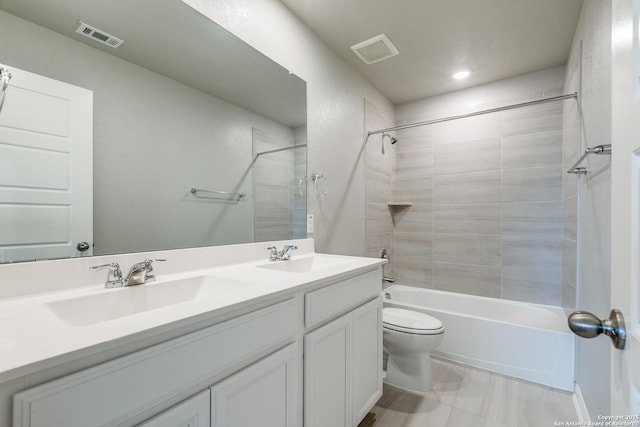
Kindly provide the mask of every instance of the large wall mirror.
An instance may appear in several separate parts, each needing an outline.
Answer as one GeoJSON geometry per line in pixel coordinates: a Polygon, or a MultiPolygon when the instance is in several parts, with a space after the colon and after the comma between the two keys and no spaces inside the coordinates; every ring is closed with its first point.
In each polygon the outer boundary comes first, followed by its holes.
{"type": "MultiPolygon", "coordinates": [[[[10,83],[0,121],[0,161],[6,172],[0,173],[0,262],[162,250],[306,237],[306,83],[267,58],[179,0],[0,0],[0,65],[92,91],[91,153],[88,176],[70,172],[90,189],[90,237],[73,232],[74,207],[60,209],[59,221],[68,229],[56,230],[54,216],[30,199],[41,193],[48,198],[52,193],[70,191],[82,185],[63,183],[60,188],[41,188],[54,181],[50,168],[54,164],[44,156],[33,162],[23,154],[34,152],[33,147],[18,147],[8,135],[17,135],[16,140],[29,140],[29,131],[13,122],[46,120],[64,128],[76,118],[56,119],[63,107],[24,108],[20,103],[23,80],[16,74],[10,83]],[[16,178],[7,171],[13,170],[30,179],[16,178]],[[118,48],[112,47],[120,38],[123,42],[118,48]],[[84,241],[90,244],[86,251],[80,244],[84,241]],[[76,31],[84,23],[84,35],[76,31]]],[[[70,156],[66,165],[76,165],[83,160],[70,156]]],[[[49,209],[54,202],[44,202],[49,209]]]]}

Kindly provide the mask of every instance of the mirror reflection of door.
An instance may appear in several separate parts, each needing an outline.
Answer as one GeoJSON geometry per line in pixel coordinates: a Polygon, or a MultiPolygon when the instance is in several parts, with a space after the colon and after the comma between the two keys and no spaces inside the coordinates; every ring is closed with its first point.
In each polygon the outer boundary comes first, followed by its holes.
{"type": "Polygon", "coordinates": [[[85,89],[21,70],[6,64],[12,75],[3,110],[0,114],[0,262],[45,258],[49,259],[92,254],[93,228],[92,221],[93,199],[93,166],[92,162],[93,140],[93,92],[85,89]],[[88,249],[80,252],[77,248],[79,242],[89,242],[88,249]]]}

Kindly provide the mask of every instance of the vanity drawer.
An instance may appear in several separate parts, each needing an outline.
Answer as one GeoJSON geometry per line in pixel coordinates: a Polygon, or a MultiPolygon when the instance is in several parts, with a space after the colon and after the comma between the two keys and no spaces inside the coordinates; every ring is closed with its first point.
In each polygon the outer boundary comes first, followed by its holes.
{"type": "Polygon", "coordinates": [[[207,387],[222,378],[244,367],[261,357],[295,339],[298,321],[298,304],[294,298],[221,323],[193,333],[117,359],[19,393],[14,396],[14,427],[45,426],[85,427],[92,425],[115,425],[149,411],[180,393],[195,387],[207,387]]]}
{"type": "Polygon", "coordinates": [[[305,328],[311,328],[356,306],[378,296],[382,289],[382,273],[381,268],[377,270],[363,274],[359,276],[310,292],[305,295],[305,328]]]}

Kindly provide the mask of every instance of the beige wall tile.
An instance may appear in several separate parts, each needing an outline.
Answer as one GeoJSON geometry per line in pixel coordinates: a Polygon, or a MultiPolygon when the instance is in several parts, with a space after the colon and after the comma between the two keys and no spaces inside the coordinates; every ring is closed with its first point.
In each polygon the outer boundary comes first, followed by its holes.
{"type": "Polygon", "coordinates": [[[433,232],[433,204],[414,204],[413,206],[402,208],[393,208],[395,223],[395,230],[398,232],[433,232]]]}
{"type": "Polygon", "coordinates": [[[389,233],[393,232],[393,226],[390,213],[386,203],[367,203],[366,210],[367,219],[366,222],[366,233],[382,233],[384,232],[389,233]]]}
{"type": "Polygon", "coordinates": [[[429,177],[411,178],[400,178],[398,177],[395,182],[394,199],[396,201],[407,201],[412,202],[415,204],[433,203],[433,178],[429,177]]]}
{"type": "Polygon", "coordinates": [[[556,234],[560,237],[562,225],[562,202],[512,202],[503,204],[502,217],[502,234],[524,234],[534,236],[552,233],[556,234]]]}
{"type": "Polygon", "coordinates": [[[524,234],[518,235],[502,235],[502,242],[503,264],[504,268],[518,268],[523,269],[529,267],[533,267],[556,268],[561,266],[562,241],[558,233],[547,233],[534,236],[524,234]]]}
{"type": "Polygon", "coordinates": [[[428,289],[433,289],[433,269],[432,264],[418,265],[413,264],[405,265],[400,262],[397,264],[395,278],[397,284],[428,289]]]}
{"type": "Polygon", "coordinates": [[[255,199],[255,204],[260,209],[268,207],[276,207],[290,209],[291,205],[292,192],[290,187],[256,184],[255,199]]]}
{"type": "Polygon", "coordinates": [[[497,170],[501,168],[501,141],[499,137],[493,139],[449,144],[436,146],[434,156],[434,166],[433,170],[436,175],[497,170]]]}
{"type": "Polygon", "coordinates": [[[538,266],[533,265],[513,266],[503,266],[502,280],[514,282],[521,281],[540,284],[557,286],[560,284],[562,275],[561,266],[557,265],[550,266],[548,265],[538,266]]]}
{"type": "Polygon", "coordinates": [[[562,166],[550,166],[543,167],[516,169],[504,170],[502,176],[502,183],[503,187],[502,200],[506,202],[513,201],[560,201],[562,198],[562,179],[563,175],[562,166]]]}
{"type": "Polygon", "coordinates": [[[501,173],[497,171],[479,172],[437,176],[434,177],[434,199],[435,203],[457,203],[476,202],[480,203],[495,202],[501,202],[501,173]]]}
{"type": "Polygon", "coordinates": [[[577,273],[577,245],[576,241],[566,239],[562,239],[562,246],[563,253],[562,262],[562,288],[576,288],[577,282],[576,271],[577,273]]]}
{"type": "Polygon", "coordinates": [[[502,259],[501,239],[499,235],[462,235],[434,233],[434,261],[463,264],[487,266],[500,266],[502,259]]]}
{"type": "Polygon", "coordinates": [[[562,163],[562,130],[555,130],[555,131],[506,137],[503,140],[503,144],[502,167],[507,168],[534,167],[538,166],[557,165],[562,163]]]}
{"type": "Polygon", "coordinates": [[[468,203],[464,204],[434,204],[434,231],[441,233],[482,234],[500,234],[501,230],[501,203],[468,203]]]}
{"type": "Polygon", "coordinates": [[[514,109],[503,112],[502,121],[502,128],[503,136],[509,136],[558,130],[562,130],[562,103],[556,102],[552,103],[548,103],[527,107],[514,109]]]}
{"type": "Polygon", "coordinates": [[[395,232],[395,257],[396,277],[397,283],[413,286],[429,288],[433,288],[433,242],[431,233],[411,233],[395,232]]]}
{"type": "Polygon", "coordinates": [[[408,151],[399,151],[396,156],[396,164],[395,175],[396,179],[412,179],[422,177],[429,177],[433,175],[433,148],[422,148],[408,151]]]}
{"type": "Polygon", "coordinates": [[[368,202],[385,203],[393,199],[393,187],[390,179],[392,178],[374,171],[371,171],[367,176],[366,189],[368,202]]]}
{"type": "Polygon", "coordinates": [[[401,130],[396,132],[396,137],[399,142],[393,146],[396,151],[396,155],[406,151],[410,151],[426,149],[433,149],[435,138],[433,128],[432,126],[426,126],[421,128],[414,128],[411,135],[407,134],[407,131],[401,130]]]}
{"type": "Polygon", "coordinates": [[[501,118],[500,113],[488,114],[435,124],[435,145],[478,140],[497,138],[501,136],[501,118]]]}
{"type": "Polygon", "coordinates": [[[415,232],[400,232],[396,231],[394,236],[395,240],[395,250],[397,259],[408,259],[412,257],[418,258],[422,261],[432,262],[433,248],[433,234],[426,232],[417,233],[415,232]]]}
{"type": "MultiPolygon", "coordinates": [[[[425,144],[433,146],[435,138],[435,127],[432,125],[425,125],[427,126],[422,126],[398,130],[396,134],[397,139],[407,143],[402,145],[410,149],[415,148],[416,144],[421,146],[425,144]]],[[[421,121],[421,120],[410,121],[414,123],[421,121]]],[[[404,123],[398,123],[399,126],[404,123]]]]}
{"type": "Polygon", "coordinates": [[[501,294],[501,268],[497,266],[490,267],[469,265],[464,265],[457,263],[451,263],[435,262],[434,288],[441,290],[490,297],[500,298],[501,294]]]}
{"type": "MultiPolygon", "coordinates": [[[[573,196],[564,199],[563,208],[563,237],[570,240],[577,241],[577,196],[573,196]]],[[[565,179],[571,179],[570,177],[565,179]]]]}

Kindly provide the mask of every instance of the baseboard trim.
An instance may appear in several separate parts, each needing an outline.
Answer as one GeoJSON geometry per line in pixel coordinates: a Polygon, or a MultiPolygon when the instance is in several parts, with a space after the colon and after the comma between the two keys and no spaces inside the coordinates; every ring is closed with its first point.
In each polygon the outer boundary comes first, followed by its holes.
{"type": "Polygon", "coordinates": [[[581,392],[580,388],[578,384],[576,384],[574,393],[572,398],[575,410],[579,421],[581,425],[590,425],[591,421],[590,416],[581,392]]]}

